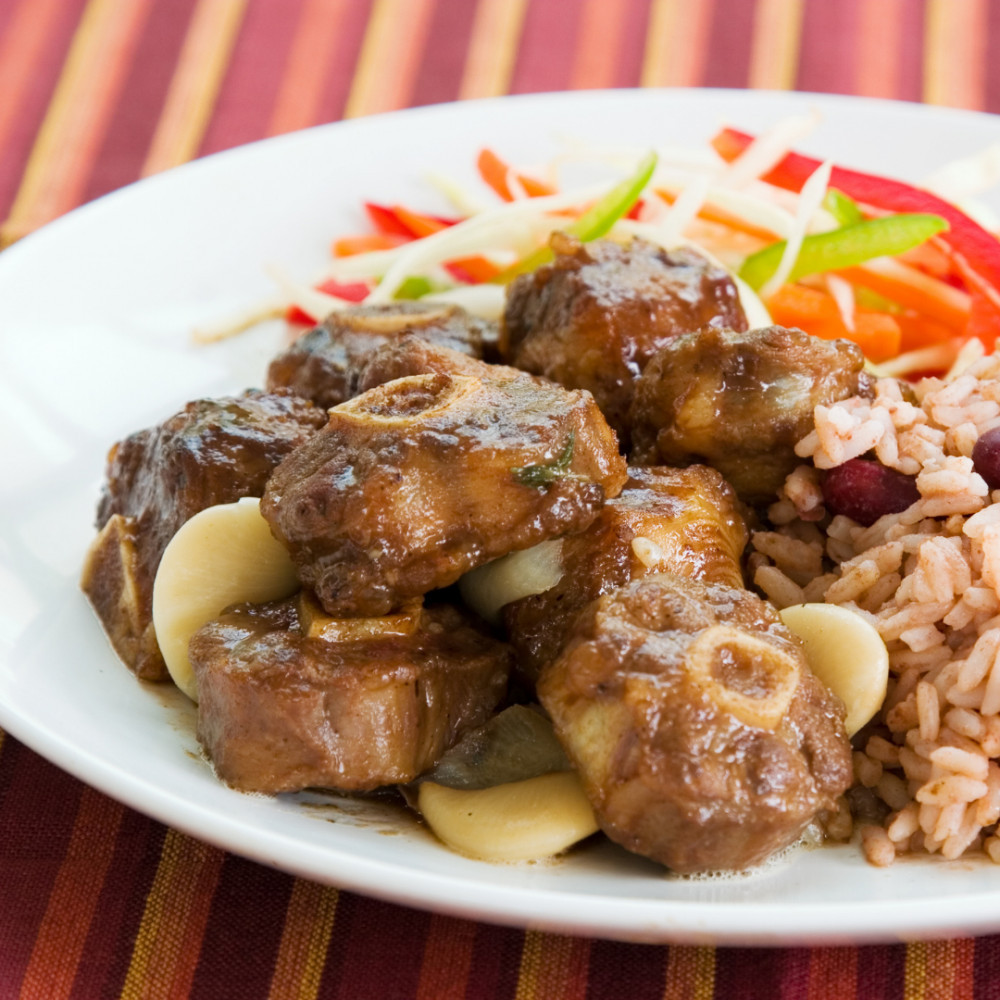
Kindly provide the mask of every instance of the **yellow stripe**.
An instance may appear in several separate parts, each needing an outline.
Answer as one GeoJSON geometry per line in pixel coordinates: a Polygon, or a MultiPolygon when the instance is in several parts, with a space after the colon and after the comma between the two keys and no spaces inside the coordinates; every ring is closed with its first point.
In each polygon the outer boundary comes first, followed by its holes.
{"type": "Polygon", "coordinates": [[[388,111],[407,106],[419,56],[424,46],[433,9],[430,0],[376,0],[367,27],[350,92],[345,106],[344,117],[349,118],[388,111]]]}
{"type": "Polygon", "coordinates": [[[707,946],[671,946],[669,950],[663,994],[664,1000],[713,1000],[715,980],[715,949],[707,946]]]}
{"type": "Polygon", "coordinates": [[[586,989],[590,942],[584,939],[529,931],[525,936],[515,1000],[576,1000],[586,989]]]}
{"type": "Polygon", "coordinates": [[[268,996],[274,1000],[314,1000],[318,995],[329,943],[333,929],[338,898],[337,890],[300,879],[296,879],[286,914],[282,937],[268,996]]]}
{"type": "Polygon", "coordinates": [[[695,983],[694,1000],[713,1000],[715,990],[716,952],[715,948],[710,946],[701,946],[696,948],[695,964],[696,974],[695,983]]]}
{"type": "Polygon", "coordinates": [[[948,103],[947,97],[949,86],[948,75],[950,71],[948,49],[951,42],[951,18],[954,12],[954,0],[927,0],[925,7],[925,22],[923,42],[924,47],[922,99],[926,103],[943,105],[948,103]]]}
{"type": "MultiPolygon", "coordinates": [[[[955,997],[958,951],[965,939],[926,941],[926,970],[932,970],[929,987],[926,992],[936,1000],[955,997]]],[[[964,985],[967,987],[971,986],[971,976],[964,985]]],[[[969,995],[964,988],[962,994],[969,995]]]]}
{"type": "Polygon", "coordinates": [[[650,12],[641,76],[641,86],[648,87],[693,86],[700,83],[707,44],[707,34],[711,18],[712,0],[654,0],[650,12]]]}
{"type": "Polygon", "coordinates": [[[132,49],[150,9],[149,0],[90,0],[77,28],[47,112],[38,133],[8,219],[0,229],[0,246],[6,245],[76,205],[80,199],[109,116],[116,103],[132,49]]]}
{"type": "Polygon", "coordinates": [[[980,109],[983,105],[985,86],[985,49],[988,26],[988,12],[984,0],[927,0],[925,8],[923,102],[931,104],[980,109]]]}
{"type": "Polygon", "coordinates": [[[377,87],[379,77],[385,74],[387,64],[384,53],[390,47],[390,39],[397,19],[405,17],[405,12],[398,9],[397,0],[377,0],[370,14],[350,91],[345,105],[344,118],[358,117],[369,113],[371,92],[377,87]]]}
{"type": "Polygon", "coordinates": [[[157,871],[147,899],[120,1000],[157,1000],[186,994],[194,971],[204,934],[204,927],[223,855],[217,850],[169,828],[165,838],[157,871]]]}
{"type": "Polygon", "coordinates": [[[670,43],[670,38],[678,19],[679,12],[677,0],[654,0],[650,7],[640,82],[642,87],[652,87],[663,86],[668,60],[665,55],[670,43]]]}
{"type": "Polygon", "coordinates": [[[245,12],[247,0],[199,0],[191,20],[158,124],[142,169],[144,177],[181,164],[195,157],[208,124],[245,12]]]}
{"type": "Polygon", "coordinates": [[[923,1000],[926,991],[927,981],[927,942],[914,942],[907,945],[904,970],[904,1000],[923,1000]]]}
{"type": "Polygon", "coordinates": [[[538,989],[538,983],[542,962],[542,954],[545,935],[539,932],[527,931],[524,938],[518,981],[514,1000],[532,1000],[539,996],[538,989]]]}
{"type": "Polygon", "coordinates": [[[748,85],[753,88],[768,89],[794,89],[797,71],[804,4],[802,0],[758,0],[755,14],[748,85]]]}
{"type": "Polygon", "coordinates": [[[509,92],[517,52],[527,6],[527,0],[479,0],[458,97],[465,99],[500,96],[509,92]]]}

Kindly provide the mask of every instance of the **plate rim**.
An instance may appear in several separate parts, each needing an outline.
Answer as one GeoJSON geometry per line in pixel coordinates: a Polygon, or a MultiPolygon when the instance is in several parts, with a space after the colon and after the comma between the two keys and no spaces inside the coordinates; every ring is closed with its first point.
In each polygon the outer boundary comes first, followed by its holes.
{"type": "MultiPolygon", "coordinates": [[[[526,896],[521,888],[490,887],[500,899],[489,912],[475,905],[476,884],[455,877],[447,898],[441,898],[442,875],[411,870],[404,864],[360,859],[336,846],[329,849],[343,867],[325,877],[314,868],[268,857],[266,848],[285,850],[288,837],[269,830],[247,831],[223,815],[221,832],[206,834],[197,819],[212,811],[180,800],[139,780],[135,774],[94,756],[84,755],[39,720],[24,716],[0,697],[0,726],[17,740],[81,780],[146,815],[218,847],[298,875],[399,904],[485,922],[633,941],[769,946],[897,941],[904,937],[933,937],[1000,930],[1000,907],[991,915],[979,894],[957,895],[938,902],[932,915],[909,900],[866,902],[862,926],[829,928],[830,916],[857,909],[857,903],[841,902],[781,905],[681,900],[621,899],[572,893],[573,901],[592,899],[602,918],[583,914],[568,920],[564,910],[565,893],[541,888],[526,896]],[[746,923],[756,910],[772,919],[747,931],[746,923]],[[370,881],[376,872],[396,878],[395,888],[370,881]],[[256,845],[246,843],[248,834],[264,840],[256,845]],[[976,913],[958,912],[971,903],[976,913]],[[678,927],[678,914],[689,924],[678,927]]],[[[892,113],[1000,123],[1000,117],[984,112],[942,108],[917,103],[804,92],[727,90],[708,88],[639,88],[617,90],[534,93],[432,105],[326,124],[216,152],[150,178],[139,180],[91,201],[4,249],[0,256],[0,284],[9,267],[30,266],[31,257],[75,227],[86,226],[112,202],[118,204],[197,171],[219,170],[256,148],[292,148],[321,134],[388,128],[400,115],[408,118],[449,116],[456,108],[467,114],[502,107],[602,101],[666,101],[733,100],[735,114],[741,104],[785,103],[875,107],[892,113]]],[[[1000,903],[1000,884],[991,896],[1000,903]]]]}

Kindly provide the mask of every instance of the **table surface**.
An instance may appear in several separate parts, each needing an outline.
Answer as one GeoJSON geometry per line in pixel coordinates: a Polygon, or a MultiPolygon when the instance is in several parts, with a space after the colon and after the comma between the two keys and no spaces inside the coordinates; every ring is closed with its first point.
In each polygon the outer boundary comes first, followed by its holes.
{"type": "MultiPolygon", "coordinates": [[[[80,204],[137,179],[215,151],[314,124],[417,105],[513,93],[616,87],[696,86],[800,90],[878,96],[1000,113],[1000,4],[984,0],[434,0],[0,0],[0,245],[6,245],[80,204]]],[[[399,907],[287,876],[216,849],[144,817],[70,777],[9,736],[0,735],[0,997],[137,997],[550,998],[968,998],[993,996],[1000,976],[1000,936],[865,947],[760,949],[636,945],[496,927],[399,907]]]]}

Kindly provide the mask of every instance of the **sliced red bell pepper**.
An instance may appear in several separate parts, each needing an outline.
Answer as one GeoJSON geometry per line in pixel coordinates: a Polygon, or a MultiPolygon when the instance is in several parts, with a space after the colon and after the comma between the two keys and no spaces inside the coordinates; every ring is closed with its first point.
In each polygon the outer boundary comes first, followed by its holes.
{"type": "MultiPolygon", "coordinates": [[[[371,291],[370,286],[363,282],[339,282],[334,279],[328,279],[315,286],[317,290],[344,300],[352,302],[362,302],[371,291]]],[[[286,310],[285,317],[286,321],[298,325],[313,325],[317,322],[315,318],[298,307],[293,305],[286,310]]]]}
{"type": "Polygon", "coordinates": [[[404,236],[412,238],[413,234],[409,229],[396,215],[389,207],[373,203],[365,202],[364,208],[374,226],[378,232],[386,234],[404,236]]]}
{"type": "MultiPolygon", "coordinates": [[[[874,208],[897,213],[929,213],[939,215],[949,223],[949,229],[938,237],[996,292],[996,302],[1000,305],[1000,240],[956,207],[937,196],[901,181],[835,166],[832,171],[829,184],[857,202],[874,208]]],[[[776,186],[799,192],[807,180],[820,165],[820,161],[797,153],[789,153],[762,179],[776,186]]],[[[713,138],[712,143],[717,152],[728,161],[735,160],[754,140],[755,136],[727,127],[713,138]]]]}
{"type": "Polygon", "coordinates": [[[376,229],[383,234],[404,236],[412,239],[425,236],[454,224],[459,220],[413,212],[400,205],[390,206],[367,202],[364,205],[365,210],[376,229]]]}
{"type": "Polygon", "coordinates": [[[306,313],[297,306],[289,306],[285,312],[285,321],[290,324],[297,326],[311,326],[315,325],[315,321],[312,316],[306,313]]]}
{"type": "Polygon", "coordinates": [[[371,287],[365,282],[340,282],[334,279],[327,279],[317,285],[316,289],[321,292],[350,302],[362,302],[371,291],[371,287]]]}

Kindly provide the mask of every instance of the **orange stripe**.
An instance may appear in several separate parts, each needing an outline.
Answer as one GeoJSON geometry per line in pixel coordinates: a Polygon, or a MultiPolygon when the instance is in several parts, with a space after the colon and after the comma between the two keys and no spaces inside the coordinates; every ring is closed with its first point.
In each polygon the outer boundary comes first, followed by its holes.
{"type": "Polygon", "coordinates": [[[21,986],[20,997],[24,1000],[58,1000],[71,994],[86,940],[114,852],[124,808],[118,803],[89,788],[84,787],[70,840],[52,888],[46,909],[21,986]]]}
{"type": "Polygon", "coordinates": [[[421,965],[421,973],[415,1000],[465,1000],[476,937],[476,923],[447,917],[433,916],[431,921],[421,965]]]}
{"type": "Polygon", "coordinates": [[[287,909],[282,936],[268,995],[271,1000],[315,1000],[318,994],[328,947],[333,928],[338,898],[337,890],[301,879],[296,879],[287,909]]]}
{"type": "Polygon", "coordinates": [[[408,105],[429,31],[433,9],[433,0],[376,0],[365,34],[354,80],[345,107],[344,118],[358,117],[403,108],[408,105]]]}
{"type": "Polygon", "coordinates": [[[527,0],[479,0],[476,12],[459,93],[461,99],[499,96],[508,93],[527,6],[527,0]]]}
{"type": "Polygon", "coordinates": [[[37,85],[34,75],[35,67],[54,22],[66,16],[60,0],[21,0],[3,36],[3,43],[0,47],[0,94],[4,95],[0,105],[0,150],[4,147],[21,109],[23,96],[29,88],[37,85]]]}
{"type": "Polygon", "coordinates": [[[751,88],[770,89],[794,89],[798,63],[803,12],[803,0],[758,0],[755,13],[748,84],[751,88]]]}
{"type": "Polygon", "coordinates": [[[586,994],[590,948],[590,940],[528,931],[525,935],[518,983],[514,1000],[583,1000],[586,994]]]}
{"type": "Polygon", "coordinates": [[[974,966],[976,942],[974,938],[964,938],[955,940],[955,971],[953,996],[954,1000],[974,1000],[975,991],[974,976],[974,966]]]}
{"type": "Polygon", "coordinates": [[[155,878],[147,899],[120,1000],[165,1000],[188,995],[199,956],[210,909],[225,853],[172,830],[168,829],[155,878]]]}
{"type": "Polygon", "coordinates": [[[623,12],[620,4],[608,3],[604,0],[585,0],[581,17],[572,71],[569,86],[574,89],[607,88],[613,86],[615,82],[622,34],[623,12]]]}
{"type": "Polygon", "coordinates": [[[269,126],[269,135],[275,135],[314,125],[319,121],[320,107],[326,82],[326,69],[331,66],[342,22],[350,0],[305,0],[293,41],[269,126]]]}
{"type": "Polygon", "coordinates": [[[247,0],[199,0],[192,17],[172,79],[165,103],[142,170],[144,177],[181,164],[197,155],[198,148],[207,126],[244,16],[247,0]]]}
{"type": "Polygon", "coordinates": [[[49,108],[33,148],[9,218],[0,232],[0,245],[14,240],[76,206],[83,197],[86,183],[119,98],[141,29],[152,6],[145,0],[90,0],[77,30],[49,108]]]}
{"type": "Polygon", "coordinates": [[[857,49],[857,60],[855,74],[855,91],[860,96],[894,98],[898,96],[901,60],[901,27],[903,16],[903,0],[881,0],[875,3],[863,2],[858,5],[858,24],[854,39],[857,49]]]}
{"type": "Polygon", "coordinates": [[[663,996],[672,1000],[714,1000],[716,956],[714,947],[678,946],[671,946],[669,950],[663,996]]]}
{"type": "Polygon", "coordinates": [[[857,994],[857,949],[849,947],[827,947],[810,950],[808,991],[806,1000],[852,1000],[857,994]]]}
{"type": "Polygon", "coordinates": [[[642,85],[650,87],[695,86],[703,80],[714,0],[654,0],[651,10],[641,77],[642,85]]]}
{"type": "Polygon", "coordinates": [[[927,0],[924,39],[924,72],[923,99],[926,103],[976,109],[984,108],[986,43],[988,35],[988,0],[927,0]]]}

